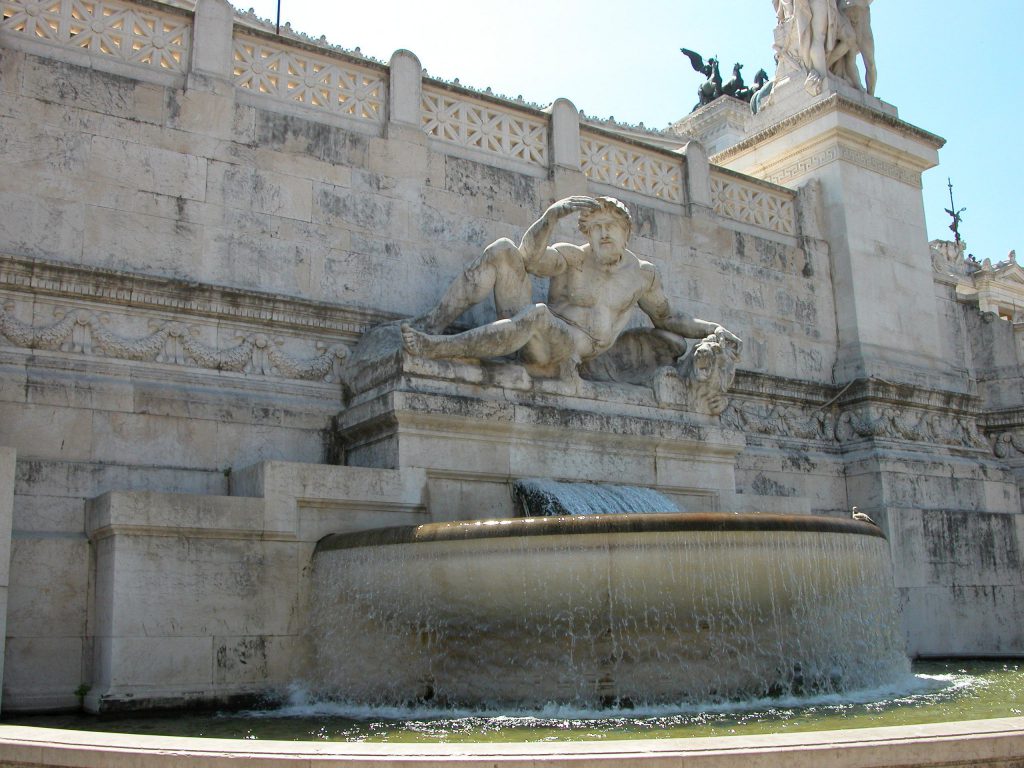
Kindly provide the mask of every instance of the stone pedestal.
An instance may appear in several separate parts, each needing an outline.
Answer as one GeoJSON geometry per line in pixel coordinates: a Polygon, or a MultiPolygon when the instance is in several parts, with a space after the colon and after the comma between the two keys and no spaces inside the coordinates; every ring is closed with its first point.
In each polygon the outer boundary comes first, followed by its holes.
{"type": "Polygon", "coordinates": [[[769,104],[750,121],[746,138],[711,158],[714,163],[782,185],[803,189],[802,224],[826,242],[831,262],[838,337],[834,374],[841,414],[834,434],[842,445],[847,501],[876,518],[889,537],[911,655],[1013,654],[1022,645],[1018,623],[1000,617],[1017,615],[1022,601],[1020,500],[1013,474],[992,455],[992,447],[978,429],[984,425],[975,382],[963,375],[964,359],[949,343],[948,320],[936,295],[935,272],[927,243],[920,174],[937,164],[941,138],[901,121],[895,108],[831,76],[823,82],[821,92],[812,96],[805,87],[805,72],[780,72],[769,104]]]}
{"type": "Polygon", "coordinates": [[[670,130],[683,138],[693,138],[705,146],[709,154],[713,155],[734,145],[745,138],[754,117],[749,104],[738,99],[730,97],[722,97],[696,110],[682,119],[672,124],[670,130]]]}
{"type": "Polygon", "coordinates": [[[741,433],[722,427],[718,418],[665,407],[651,387],[531,378],[523,367],[507,363],[468,363],[426,360],[396,353],[361,371],[347,409],[338,417],[336,435],[347,465],[395,469],[421,467],[427,475],[432,520],[474,519],[512,516],[514,512],[509,486],[514,479],[535,477],[566,481],[618,483],[654,488],[674,499],[683,511],[730,509],[735,500],[735,458],[746,445],[741,433]]]}
{"type": "Polygon", "coordinates": [[[958,391],[965,386],[963,378],[955,375],[941,341],[921,192],[921,173],[937,164],[942,139],[897,119],[894,108],[831,78],[819,96],[809,97],[801,83],[792,78],[778,84],[769,107],[753,121],[747,138],[712,158],[712,162],[782,185],[799,188],[816,179],[821,183],[820,218],[832,259],[839,345],[835,374],[837,382],[872,377],[958,391]]]}
{"type": "MultiPolygon", "coordinates": [[[[305,667],[309,573],[316,541],[330,533],[426,522],[423,471],[398,472],[287,462],[264,462],[238,471],[233,479],[234,497],[123,491],[109,492],[89,502],[87,526],[96,568],[90,642],[93,649],[91,685],[82,702],[89,712],[108,712],[192,705],[246,705],[283,691],[309,672],[305,667]]],[[[3,508],[0,494],[0,535],[3,508]]]]}

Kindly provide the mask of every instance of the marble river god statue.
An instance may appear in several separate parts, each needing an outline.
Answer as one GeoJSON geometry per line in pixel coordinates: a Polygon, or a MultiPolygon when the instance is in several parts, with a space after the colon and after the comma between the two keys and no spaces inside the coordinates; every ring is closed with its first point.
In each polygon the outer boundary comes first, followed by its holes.
{"type": "Polygon", "coordinates": [[[534,377],[644,384],[659,376],[677,380],[687,392],[673,397],[677,404],[717,415],[724,406],[724,392],[732,382],[742,343],[737,336],[718,324],[674,312],[665,294],[657,268],[625,248],[633,226],[629,209],[615,198],[575,196],[556,201],[529,227],[519,244],[505,237],[493,243],[453,281],[438,304],[425,314],[401,324],[402,342],[409,355],[435,359],[483,359],[515,355],[534,377]],[[468,309],[489,297],[493,296],[498,318],[493,322],[448,336],[442,332],[468,309]],[[579,213],[579,228],[588,242],[582,245],[549,242],[558,220],[579,213]],[[550,278],[546,303],[533,303],[531,275],[550,278]],[[654,328],[627,328],[637,306],[649,318],[654,328]],[[700,340],[688,350],[687,338],[700,340]]]}

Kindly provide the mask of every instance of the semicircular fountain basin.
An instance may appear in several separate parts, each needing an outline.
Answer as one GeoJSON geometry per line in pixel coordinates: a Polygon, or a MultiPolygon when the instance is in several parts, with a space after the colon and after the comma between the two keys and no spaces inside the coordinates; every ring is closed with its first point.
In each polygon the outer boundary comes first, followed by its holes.
{"type": "Polygon", "coordinates": [[[800,515],[684,513],[509,519],[430,524],[328,536],[317,545],[312,616],[315,671],[309,684],[319,696],[381,706],[421,703],[481,709],[524,709],[553,703],[585,708],[711,701],[871,688],[910,673],[898,624],[888,544],[877,527],[852,520],[800,515]]]}

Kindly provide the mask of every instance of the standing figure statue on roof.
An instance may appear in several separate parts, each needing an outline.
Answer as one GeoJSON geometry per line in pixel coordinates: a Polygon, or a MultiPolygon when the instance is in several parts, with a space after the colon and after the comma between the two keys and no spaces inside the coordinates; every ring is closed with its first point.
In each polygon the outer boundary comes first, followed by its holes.
{"type": "Polygon", "coordinates": [[[813,96],[821,92],[824,81],[830,73],[841,78],[860,90],[865,90],[857,64],[858,54],[864,59],[867,81],[867,91],[873,94],[877,77],[874,58],[874,44],[870,24],[870,0],[772,0],[779,25],[776,32],[776,50],[780,68],[800,70],[806,73],[805,88],[813,96]]]}
{"type": "Polygon", "coordinates": [[[845,65],[846,72],[859,75],[856,58],[858,53],[863,61],[865,72],[865,79],[866,89],[869,94],[874,95],[877,81],[877,71],[875,61],[874,40],[871,27],[870,6],[873,0],[841,0],[839,8],[842,14],[849,22],[853,30],[856,48],[847,53],[845,65]]]}

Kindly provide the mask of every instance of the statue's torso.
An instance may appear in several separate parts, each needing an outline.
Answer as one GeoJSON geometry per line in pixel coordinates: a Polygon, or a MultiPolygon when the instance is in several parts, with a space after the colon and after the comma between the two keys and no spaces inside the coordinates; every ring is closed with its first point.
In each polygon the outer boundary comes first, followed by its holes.
{"type": "Polygon", "coordinates": [[[587,251],[578,265],[570,265],[566,271],[550,279],[548,305],[555,314],[580,330],[589,338],[591,349],[579,350],[585,358],[595,356],[611,347],[627,324],[633,309],[649,283],[649,277],[644,273],[636,256],[626,250],[618,266],[611,268],[601,267],[587,251]]]}

